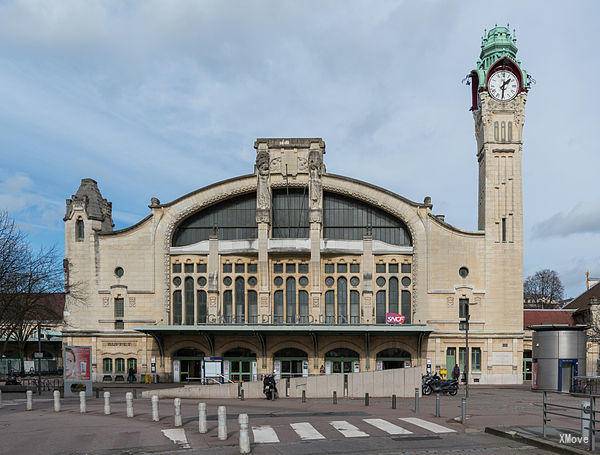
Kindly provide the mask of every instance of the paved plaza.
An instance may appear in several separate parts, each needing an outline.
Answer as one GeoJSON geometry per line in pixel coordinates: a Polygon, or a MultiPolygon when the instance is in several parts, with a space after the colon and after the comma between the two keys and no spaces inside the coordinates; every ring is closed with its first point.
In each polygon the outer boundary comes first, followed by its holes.
{"type": "MultiPolygon", "coordinates": [[[[125,387],[111,389],[111,415],[103,415],[103,399],[89,398],[84,416],[79,411],[79,399],[63,398],[61,413],[54,413],[52,399],[49,393],[34,397],[33,411],[26,411],[24,394],[4,394],[0,414],[0,430],[3,435],[0,454],[112,454],[121,453],[136,454],[149,453],[238,454],[238,414],[247,413],[249,417],[252,452],[258,454],[376,453],[410,453],[451,454],[455,453],[496,454],[510,453],[541,454],[546,452],[532,446],[486,434],[485,427],[506,428],[516,427],[533,428],[541,425],[541,394],[517,387],[500,389],[486,388],[472,389],[466,425],[459,423],[461,394],[455,397],[441,397],[441,417],[435,417],[435,397],[421,398],[418,414],[413,411],[414,399],[398,399],[397,409],[391,409],[391,399],[371,398],[367,407],[362,400],[339,399],[337,405],[328,400],[280,399],[274,402],[263,400],[204,400],[207,404],[208,434],[198,433],[197,400],[182,400],[183,427],[175,428],[173,399],[160,400],[160,422],[152,422],[150,399],[134,399],[134,418],[126,418],[125,387]],[[217,408],[220,404],[227,407],[228,440],[217,440],[217,408]]],[[[565,429],[574,423],[557,420],[552,423],[565,429]]],[[[562,402],[576,403],[571,396],[559,396],[562,402]]]]}

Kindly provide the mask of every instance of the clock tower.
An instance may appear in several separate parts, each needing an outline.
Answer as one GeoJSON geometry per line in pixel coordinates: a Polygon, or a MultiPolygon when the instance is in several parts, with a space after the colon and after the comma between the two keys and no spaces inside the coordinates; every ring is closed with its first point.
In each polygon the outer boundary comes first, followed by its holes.
{"type": "Polygon", "coordinates": [[[507,27],[495,26],[482,39],[481,52],[476,67],[470,74],[470,82],[472,90],[471,108],[474,117],[479,171],[478,216],[478,228],[485,232],[486,289],[485,310],[487,318],[486,329],[510,332],[522,332],[522,316],[523,288],[523,225],[522,166],[524,111],[530,79],[517,58],[516,39],[507,27]]]}

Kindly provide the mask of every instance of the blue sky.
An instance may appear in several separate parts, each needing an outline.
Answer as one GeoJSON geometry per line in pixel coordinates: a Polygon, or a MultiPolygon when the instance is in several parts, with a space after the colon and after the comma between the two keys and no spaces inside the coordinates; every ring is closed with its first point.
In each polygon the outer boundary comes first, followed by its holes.
{"type": "Polygon", "coordinates": [[[212,182],[251,171],[254,158],[253,142],[256,137],[322,137],[326,140],[328,171],[367,180],[421,202],[427,194],[433,198],[435,212],[446,214],[446,221],[468,230],[476,227],[477,171],[469,89],[460,82],[477,61],[483,28],[508,23],[517,30],[519,57],[537,82],[529,94],[526,112],[524,160],[525,274],[547,267],[558,270],[570,296],[583,290],[585,270],[600,276],[600,197],[598,191],[599,147],[595,137],[600,121],[597,76],[600,72],[596,31],[600,16],[600,2],[507,1],[492,3],[469,1],[360,1],[291,2],[89,1],[0,1],[0,207],[10,211],[35,244],[62,246],[64,205],[83,177],[95,177],[105,197],[112,201],[116,226],[125,227],[146,215],[151,196],[167,201],[212,182]]]}

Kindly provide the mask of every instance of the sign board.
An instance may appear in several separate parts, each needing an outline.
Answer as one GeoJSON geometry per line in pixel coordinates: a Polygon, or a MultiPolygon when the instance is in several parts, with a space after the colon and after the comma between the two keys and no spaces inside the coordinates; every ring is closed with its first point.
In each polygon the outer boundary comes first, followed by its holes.
{"type": "Polygon", "coordinates": [[[307,360],[303,360],[302,363],[302,377],[308,377],[309,375],[309,365],[307,360]]]}
{"type": "Polygon", "coordinates": [[[63,352],[64,378],[64,396],[78,396],[80,391],[85,391],[87,396],[92,396],[91,363],[91,347],[87,346],[65,346],[63,352]]]}
{"type": "Polygon", "coordinates": [[[468,322],[466,321],[460,321],[459,324],[459,330],[464,331],[466,331],[468,328],[468,322]]]}
{"type": "Polygon", "coordinates": [[[281,360],[274,360],[274,372],[275,379],[280,380],[281,378],[281,360]]]}
{"type": "Polygon", "coordinates": [[[406,319],[405,316],[397,313],[386,313],[386,324],[397,325],[404,324],[406,319]]]}
{"type": "Polygon", "coordinates": [[[43,359],[43,352],[35,352],[34,354],[34,358],[37,359],[43,359]]]}

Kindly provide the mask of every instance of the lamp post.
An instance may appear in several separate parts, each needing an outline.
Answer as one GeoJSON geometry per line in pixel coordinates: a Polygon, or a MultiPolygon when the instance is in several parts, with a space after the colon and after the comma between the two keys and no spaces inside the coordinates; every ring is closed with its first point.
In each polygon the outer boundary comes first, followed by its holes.
{"type": "Polygon", "coordinates": [[[465,364],[464,368],[465,380],[465,398],[469,398],[469,371],[470,363],[469,340],[470,312],[470,306],[475,305],[475,303],[470,303],[468,298],[459,299],[459,329],[465,331],[465,364]]]}

